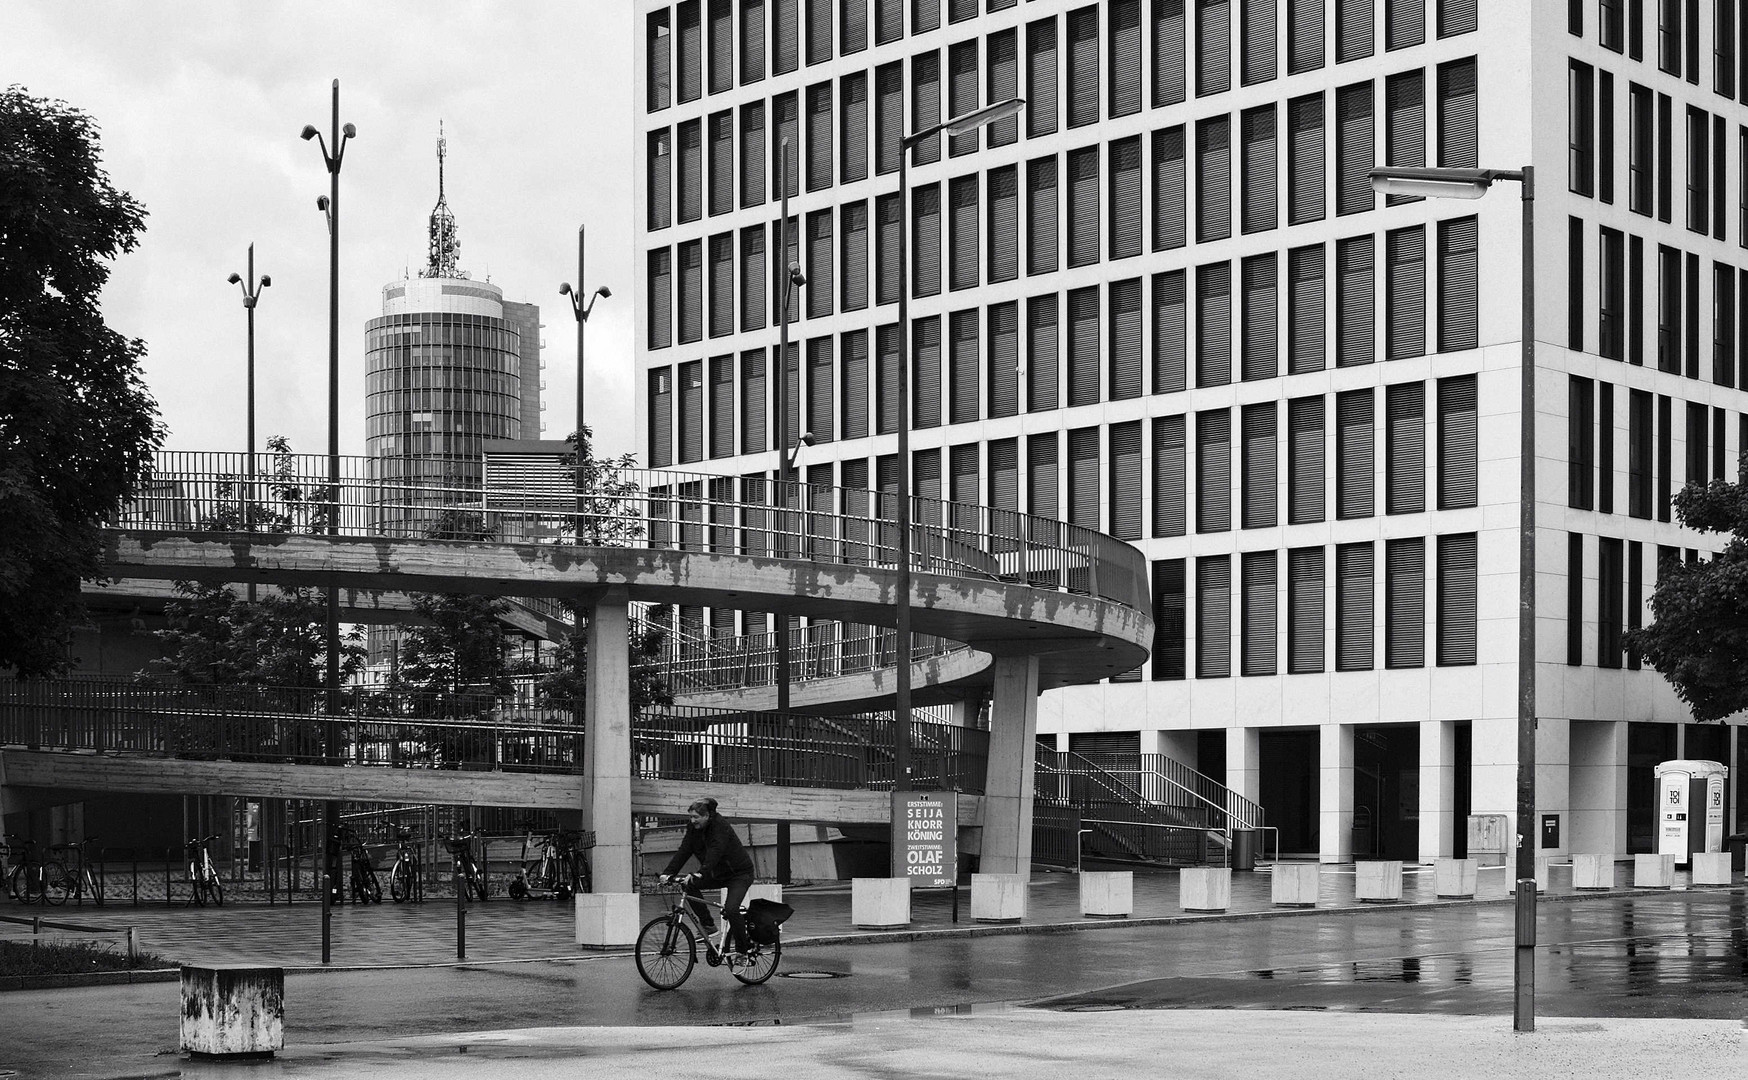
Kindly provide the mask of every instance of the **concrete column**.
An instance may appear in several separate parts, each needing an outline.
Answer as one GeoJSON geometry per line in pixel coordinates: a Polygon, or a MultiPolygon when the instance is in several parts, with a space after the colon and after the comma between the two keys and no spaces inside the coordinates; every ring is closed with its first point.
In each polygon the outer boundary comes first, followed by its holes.
{"type": "Polygon", "coordinates": [[[1622,856],[1626,855],[1626,830],[1627,724],[1623,721],[1572,721],[1569,728],[1571,768],[1571,817],[1566,844],[1573,854],[1622,856]]]}
{"type": "Polygon", "coordinates": [[[633,893],[631,825],[629,633],[627,593],[622,586],[610,589],[589,614],[585,710],[583,827],[594,831],[597,843],[590,856],[596,893],[633,893]]]}
{"type": "Polygon", "coordinates": [[[1514,865],[1515,849],[1511,841],[1516,829],[1517,791],[1517,757],[1516,748],[1517,720],[1515,714],[1507,716],[1479,717],[1472,721],[1471,813],[1482,815],[1505,815],[1510,826],[1507,836],[1507,865],[1514,865]]]}
{"type": "Polygon", "coordinates": [[[1354,806],[1354,729],[1352,725],[1326,724],[1320,727],[1319,862],[1336,863],[1352,861],[1352,829],[1354,806]]]}
{"type": "Polygon", "coordinates": [[[1450,858],[1453,852],[1455,830],[1467,826],[1454,820],[1455,768],[1455,725],[1451,721],[1421,721],[1419,725],[1420,765],[1419,854],[1421,863],[1431,863],[1437,858],[1450,858]]]}
{"type": "Polygon", "coordinates": [[[1257,728],[1228,728],[1226,732],[1226,774],[1222,782],[1235,793],[1253,802],[1259,802],[1260,784],[1260,766],[1259,751],[1261,730],[1257,728]]]}
{"type": "Polygon", "coordinates": [[[1001,657],[995,663],[980,869],[982,873],[1030,874],[1039,667],[1036,657],[1001,657]]]}

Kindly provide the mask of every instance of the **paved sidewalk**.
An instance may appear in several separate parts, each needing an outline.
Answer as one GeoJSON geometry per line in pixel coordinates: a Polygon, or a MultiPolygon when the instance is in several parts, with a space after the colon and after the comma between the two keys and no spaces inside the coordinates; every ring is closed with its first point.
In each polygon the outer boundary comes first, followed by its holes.
{"type": "MultiPolygon", "coordinates": [[[[785,897],[797,910],[784,932],[788,947],[861,940],[899,940],[936,934],[1009,934],[1148,922],[1343,915],[1430,905],[1498,902],[1507,899],[1512,884],[1508,868],[1482,868],[1475,900],[1440,900],[1435,896],[1432,866],[1405,868],[1401,904],[1376,904],[1355,901],[1353,864],[1321,867],[1321,900],[1315,909],[1279,909],[1270,902],[1270,871],[1265,863],[1257,872],[1234,872],[1231,905],[1225,914],[1185,913],[1178,904],[1179,873],[1172,869],[1134,874],[1134,913],[1129,919],[1088,919],[1080,914],[1077,878],[1073,873],[1038,872],[1030,884],[1027,915],[1018,925],[978,925],[970,920],[968,887],[959,891],[959,921],[953,922],[951,894],[942,891],[914,895],[911,926],[901,931],[863,931],[850,923],[850,887],[848,882],[790,888],[785,897]]],[[[296,969],[321,967],[319,904],[303,901],[294,904],[232,903],[221,909],[163,905],[155,904],[45,908],[0,902],[0,915],[78,924],[105,932],[91,934],[48,930],[46,936],[120,941],[128,927],[136,927],[142,948],[179,962],[256,962],[296,969]]],[[[457,914],[453,899],[414,905],[336,906],[331,914],[331,967],[413,966],[455,963],[457,914]]],[[[466,959],[471,964],[602,955],[575,944],[571,905],[543,900],[519,902],[498,895],[466,909],[466,959]]],[[[1546,898],[1553,901],[1611,894],[1572,890],[1570,869],[1556,866],[1546,898]]],[[[0,921],[0,938],[29,938],[31,927],[0,921]]],[[[646,918],[662,909],[661,899],[650,895],[643,902],[646,918]]],[[[1631,881],[1630,863],[1617,868],[1618,881],[1631,881]]],[[[1683,872],[1675,888],[1686,888],[1683,872]]]]}

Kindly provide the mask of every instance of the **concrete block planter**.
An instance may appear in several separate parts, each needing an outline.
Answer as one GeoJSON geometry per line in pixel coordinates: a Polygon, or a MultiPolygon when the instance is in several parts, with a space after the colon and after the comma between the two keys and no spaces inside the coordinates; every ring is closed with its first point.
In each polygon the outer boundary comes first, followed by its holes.
{"type": "Polygon", "coordinates": [[[1401,900],[1402,872],[1402,862],[1395,860],[1369,860],[1355,864],[1355,899],[1362,902],[1396,902],[1401,900]]]}
{"type": "Polygon", "coordinates": [[[1227,867],[1188,867],[1180,872],[1180,909],[1189,912],[1224,912],[1229,908],[1231,895],[1231,869],[1227,867]]]}
{"type": "Polygon", "coordinates": [[[1127,917],[1133,913],[1133,873],[1129,871],[1110,871],[1106,872],[1084,872],[1079,875],[1080,908],[1083,915],[1089,917],[1127,917]]]}
{"type": "Polygon", "coordinates": [[[1634,871],[1633,886],[1639,888],[1668,888],[1673,885],[1676,855],[1638,854],[1634,856],[1634,871]]]}
{"type": "Polygon", "coordinates": [[[1477,888],[1479,862],[1473,859],[1460,859],[1438,858],[1434,863],[1435,895],[1440,898],[1474,898],[1477,888]]]}
{"type": "Polygon", "coordinates": [[[1316,905],[1320,898],[1321,866],[1315,862],[1277,862],[1272,866],[1271,902],[1274,906],[1287,907],[1311,907],[1316,905]]]}
{"type": "Polygon", "coordinates": [[[1027,879],[1020,874],[978,874],[971,875],[971,915],[975,922],[1017,922],[1025,918],[1027,903],[1027,879]]]}
{"type": "Polygon", "coordinates": [[[580,945],[601,948],[634,945],[640,926],[640,910],[638,893],[585,893],[575,896],[575,942],[580,945]]]}
{"type": "Polygon", "coordinates": [[[886,929],[909,926],[911,920],[909,880],[905,878],[853,878],[851,923],[860,929],[886,929]]]}
{"type": "Polygon", "coordinates": [[[1728,885],[1732,883],[1730,855],[1727,851],[1716,853],[1696,853],[1691,856],[1691,885],[1728,885]]]}
{"type": "Polygon", "coordinates": [[[269,1057],[284,1046],[284,968],[236,964],[211,965],[184,965],[181,969],[181,1048],[197,1056],[230,1057],[269,1057]]]}
{"type": "Polygon", "coordinates": [[[1607,890],[1615,887],[1615,858],[1611,855],[1587,854],[1573,854],[1573,885],[1576,890],[1607,890]]]}

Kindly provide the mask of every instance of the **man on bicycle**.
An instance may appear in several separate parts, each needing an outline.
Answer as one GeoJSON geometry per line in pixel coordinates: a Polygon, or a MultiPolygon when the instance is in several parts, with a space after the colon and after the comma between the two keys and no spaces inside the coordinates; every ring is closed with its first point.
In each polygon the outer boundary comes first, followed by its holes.
{"type": "Polygon", "coordinates": [[[661,875],[662,882],[672,881],[681,867],[693,856],[699,861],[699,872],[685,876],[683,891],[699,917],[699,922],[707,934],[715,934],[715,925],[709,907],[702,899],[700,890],[706,888],[726,888],[723,910],[729,926],[733,951],[745,953],[748,946],[741,909],[743,901],[754,880],[754,862],[732,827],[717,811],[717,800],[706,796],[689,804],[690,825],[680,846],[661,875]]]}

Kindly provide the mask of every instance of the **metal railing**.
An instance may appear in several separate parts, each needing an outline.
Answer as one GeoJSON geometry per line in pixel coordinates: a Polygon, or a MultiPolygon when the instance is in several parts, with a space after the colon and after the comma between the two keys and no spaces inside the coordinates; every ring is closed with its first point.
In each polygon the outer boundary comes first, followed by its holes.
{"type": "Polygon", "coordinates": [[[1179,761],[1163,754],[1135,754],[1100,752],[1086,752],[1078,755],[1086,764],[1096,767],[1135,791],[1145,802],[1158,805],[1200,805],[1229,817],[1233,828],[1254,829],[1264,827],[1264,811],[1260,805],[1179,761]]]}
{"type": "MultiPolygon", "coordinates": [[[[682,631],[669,637],[661,670],[672,692],[679,694],[733,690],[775,685],[778,633],[768,632],[731,636],[689,635],[682,631]]],[[[892,668],[898,656],[894,629],[839,622],[815,622],[789,630],[792,680],[824,679],[872,672],[892,668]]],[[[969,648],[964,644],[929,635],[917,634],[912,639],[911,659],[913,664],[969,648]]]]}

